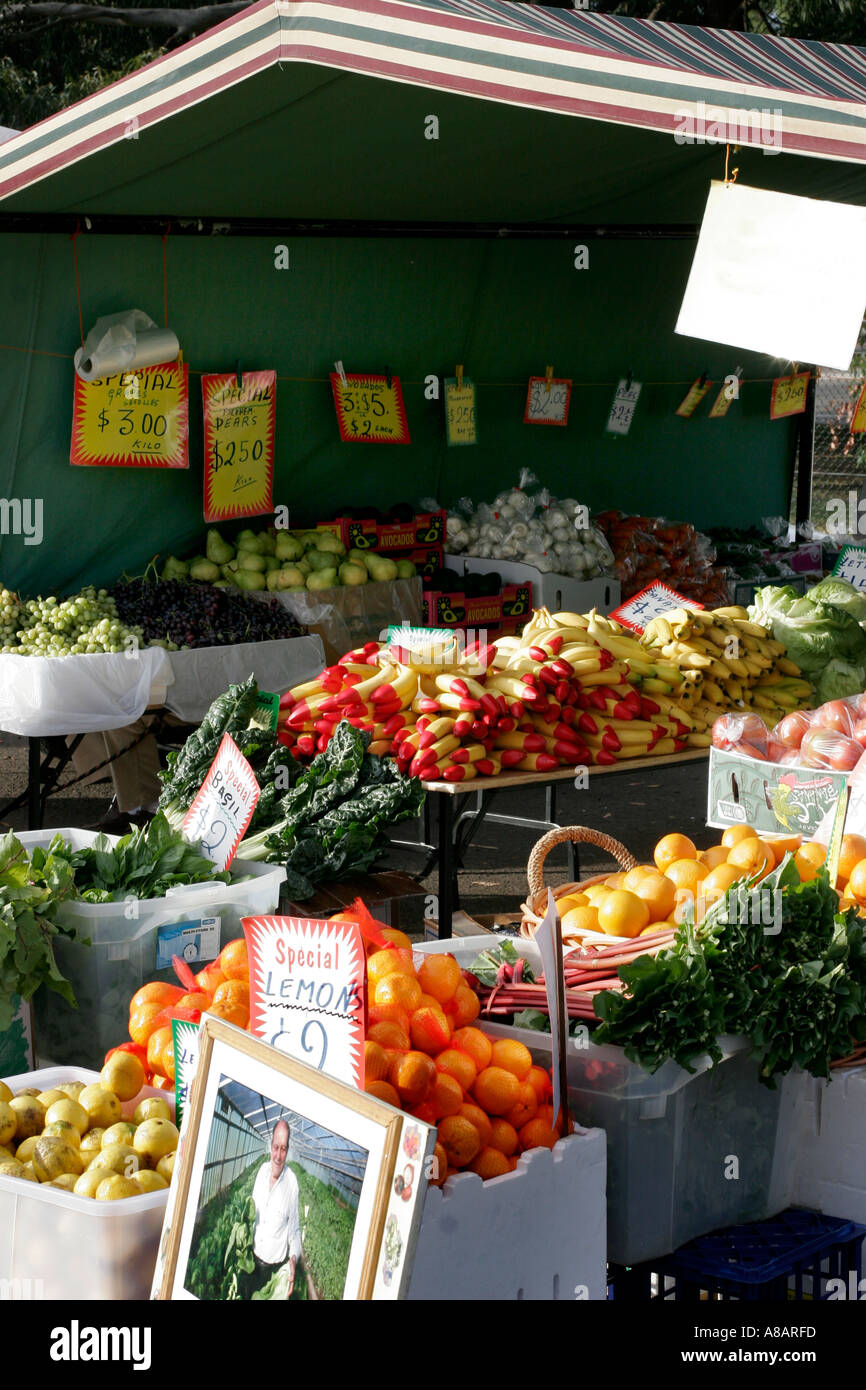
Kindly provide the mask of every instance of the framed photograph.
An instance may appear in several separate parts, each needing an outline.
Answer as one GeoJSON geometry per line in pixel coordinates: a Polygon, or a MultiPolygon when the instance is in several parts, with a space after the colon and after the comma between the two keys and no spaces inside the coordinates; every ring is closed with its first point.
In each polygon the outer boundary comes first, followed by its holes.
{"type": "Polygon", "coordinates": [[[232,1025],[208,1016],[202,1019],[198,1064],[186,1111],[154,1287],[154,1297],[173,1300],[278,1301],[393,1299],[406,1294],[435,1141],[435,1129],[404,1113],[291,1058],[232,1025]]]}

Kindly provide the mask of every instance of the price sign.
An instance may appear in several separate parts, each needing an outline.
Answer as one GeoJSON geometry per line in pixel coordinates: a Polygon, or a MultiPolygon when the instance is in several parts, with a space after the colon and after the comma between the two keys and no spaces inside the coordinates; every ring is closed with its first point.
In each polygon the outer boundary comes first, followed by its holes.
{"type": "Polygon", "coordinates": [[[75,376],[70,463],[76,466],[100,466],[166,468],[188,468],[188,368],[176,362],[84,382],[75,376]]]}
{"type": "Polygon", "coordinates": [[[444,394],[446,425],[446,438],[448,446],[471,445],[477,443],[477,426],[475,384],[464,376],[460,388],[455,378],[446,378],[444,394]]]}
{"type": "Polygon", "coordinates": [[[710,390],[712,382],[708,380],[699,378],[693,383],[686,396],[680,404],[675,413],[682,418],[691,418],[697,407],[710,390]]]}
{"type": "Polygon", "coordinates": [[[720,390],[709,412],[709,418],[721,418],[726,415],[732,403],[739,396],[732,383],[726,381],[720,390]]]}
{"type": "Polygon", "coordinates": [[[839,577],[847,581],[857,588],[866,590],[866,548],[848,545],[842,548],[832,572],[834,576],[839,577]]]}
{"type": "Polygon", "coordinates": [[[276,733],[278,725],[279,703],[279,694],[259,690],[256,706],[251,717],[251,724],[276,733]]]}
{"type": "Polygon", "coordinates": [[[699,610],[704,608],[703,604],[686,598],[661,581],[655,581],[612,611],[609,616],[622,625],[638,633],[643,632],[649,622],[675,608],[684,607],[699,610]]]}
{"type": "Polygon", "coordinates": [[[633,381],[629,383],[625,378],[619,382],[606,426],[606,432],[622,435],[626,435],[629,431],[634,413],[641,390],[641,383],[633,381]]]}
{"type": "Polygon", "coordinates": [[[171,1019],[171,1025],[175,1075],[175,1097],[176,1111],[175,1124],[180,1128],[182,1117],[197,1066],[199,1051],[199,1033],[200,1025],[185,1020],[171,1019]]]}
{"type": "Polygon", "coordinates": [[[392,377],[389,385],[387,377],[372,375],[347,375],[345,386],[338,374],[332,373],[330,377],[342,442],[410,443],[409,433],[399,377],[392,377]]]}
{"type": "Polygon", "coordinates": [[[240,752],[230,735],[225,734],[216,755],[183,823],[183,836],[191,842],[201,842],[202,852],[223,871],[228,867],[249,824],[259,797],[260,789],[250,765],[240,752]]]}
{"type": "Polygon", "coordinates": [[[366,956],[359,925],[346,921],[335,922],[276,916],[243,918],[250,967],[250,1031],[278,1050],[361,1090],[364,1085],[364,996],[366,956]]]}
{"type": "Polygon", "coordinates": [[[809,371],[775,379],[772,386],[770,418],[775,419],[785,418],[805,412],[806,407],[807,391],[810,375],[809,371]]]}
{"type": "Polygon", "coordinates": [[[866,432],[866,384],[864,384],[857,401],[851,425],[851,433],[866,432]]]}
{"type": "Polygon", "coordinates": [[[209,522],[265,514],[273,510],[272,489],[275,419],[276,376],[275,371],[264,370],[243,373],[240,387],[235,373],[202,376],[204,427],[204,519],[209,522]]]}
{"type": "Polygon", "coordinates": [[[567,424],[572,386],[572,380],[537,377],[530,377],[524,417],[524,423],[564,426],[567,424]]]}

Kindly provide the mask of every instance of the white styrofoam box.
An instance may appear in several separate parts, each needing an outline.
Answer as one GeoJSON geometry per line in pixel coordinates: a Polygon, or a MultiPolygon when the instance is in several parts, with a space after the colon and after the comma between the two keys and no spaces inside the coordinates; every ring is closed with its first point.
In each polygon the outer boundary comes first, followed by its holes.
{"type": "Polygon", "coordinates": [[[825,1214],[866,1223],[866,1066],[835,1072],[829,1081],[808,1077],[801,1098],[802,1124],[798,1139],[794,1200],[796,1204],[818,1210],[825,1214]]]}
{"type": "MultiPolygon", "coordinates": [[[[71,983],[78,1007],[72,1009],[61,996],[43,986],[34,997],[35,1051],[40,1065],[51,1062],[100,1067],[106,1051],[127,1038],[129,1002],[136,990],[153,978],[177,982],[172,969],[156,970],[158,928],[167,924],[217,917],[220,922],[220,946],[243,934],[242,917],[271,914],[277,910],[281,886],[287,874],[282,866],[235,859],[230,868],[233,879],[245,881],[202,883],[171,889],[165,897],[101,904],[67,900],[57,908],[57,925],[75,928],[79,938],[90,939],[90,947],[58,934],[53,941],[58,968],[71,983]]],[[[17,837],[25,848],[46,847],[57,833],[76,850],[92,846],[97,832],[63,828],[22,833],[17,837]]]]}
{"type": "Polygon", "coordinates": [[[459,574],[499,572],[505,584],[532,583],[534,608],[546,607],[551,612],[565,611],[583,613],[595,608],[606,615],[621,602],[621,583],[616,577],[608,576],[587,580],[580,580],[554,573],[543,573],[533,566],[512,561],[449,554],[444,557],[443,564],[459,574]]]}
{"type": "MultiPolygon", "coordinates": [[[[0,1174],[0,1282],[15,1295],[16,1288],[31,1298],[55,1300],[137,1300],[148,1299],[169,1189],[115,1201],[105,1202],[0,1174]]],[[[98,1073],[77,1067],[57,1067],[6,1078],[13,1091],[29,1086],[50,1087],[66,1081],[98,1082],[98,1073]]],[[[141,1094],[161,1095],[173,1106],[172,1093],[147,1090],[141,1094]]],[[[122,1106],[124,1114],[131,1114],[138,1097],[122,1106]]]]}
{"type": "Polygon", "coordinates": [[[483,1182],[477,1174],[461,1173],[449,1178],[442,1189],[431,1187],[427,1191],[408,1297],[413,1300],[475,1301],[480,1300],[604,1300],[606,1296],[605,1207],[606,1156],[604,1135],[599,1129],[576,1129],[551,1150],[539,1149],[520,1155],[515,1171],[483,1182]]]}

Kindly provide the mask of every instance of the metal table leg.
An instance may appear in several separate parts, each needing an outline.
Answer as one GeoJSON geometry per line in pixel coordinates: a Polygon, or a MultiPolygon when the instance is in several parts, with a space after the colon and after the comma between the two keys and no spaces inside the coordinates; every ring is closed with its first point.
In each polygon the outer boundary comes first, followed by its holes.
{"type": "Polygon", "coordinates": [[[438,796],[438,889],[439,901],[438,934],[439,939],[452,937],[452,921],[454,908],[459,905],[459,899],[456,872],[456,860],[453,841],[453,798],[446,793],[438,796]]]}
{"type": "Polygon", "coordinates": [[[44,802],[42,796],[40,739],[36,737],[28,737],[28,829],[32,831],[42,828],[44,816],[43,811],[44,802]]]}

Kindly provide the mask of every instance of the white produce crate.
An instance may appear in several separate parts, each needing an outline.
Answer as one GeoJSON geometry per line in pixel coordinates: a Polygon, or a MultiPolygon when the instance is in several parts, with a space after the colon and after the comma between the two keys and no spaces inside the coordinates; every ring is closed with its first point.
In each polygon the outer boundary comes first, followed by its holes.
{"type": "Polygon", "coordinates": [[[480,1301],[549,1300],[602,1300],[606,1298],[605,1139],[602,1130],[576,1130],[556,1144],[552,1150],[540,1149],[521,1155],[514,1171],[484,1182],[474,1173],[460,1173],[448,1179],[443,1188],[428,1187],[408,1296],[412,1300],[480,1301]]]}
{"type": "MultiPolygon", "coordinates": [[[[43,986],[34,997],[34,1045],[39,1064],[74,1062],[100,1068],[106,1051],[128,1037],[129,998],[145,983],[155,978],[178,983],[172,968],[156,970],[157,934],[160,926],[217,917],[220,923],[220,947],[242,935],[242,917],[275,913],[286,874],[283,866],[235,859],[229,871],[238,878],[250,876],[247,882],[193,884],[172,889],[164,897],[103,904],[67,900],[58,907],[56,923],[75,928],[80,937],[91,940],[90,947],[59,935],[53,939],[58,969],[71,982],[78,1007],[72,1009],[60,995],[43,986]]],[[[17,837],[25,848],[45,847],[59,833],[75,850],[93,845],[97,832],[66,828],[23,832],[17,837]]],[[[203,960],[192,965],[194,973],[205,966],[203,960]]],[[[119,838],[108,836],[113,845],[119,838]]]]}
{"type": "Polygon", "coordinates": [[[835,1073],[829,1081],[805,1076],[800,1098],[802,1121],[798,1135],[794,1203],[830,1215],[866,1224],[866,1066],[835,1073]]]}
{"type": "Polygon", "coordinates": [[[532,583],[534,608],[546,607],[552,612],[563,611],[585,613],[595,608],[606,615],[621,602],[621,583],[616,577],[605,576],[589,580],[580,580],[554,573],[543,573],[533,566],[517,562],[449,554],[444,557],[443,564],[459,574],[495,572],[501,574],[504,584],[532,583]]]}
{"type": "MultiPolygon", "coordinates": [[[[0,1174],[0,1285],[7,1297],[55,1300],[148,1300],[169,1189],[121,1200],[105,1202],[0,1174]]],[[[76,1067],[57,1067],[6,1078],[13,1092],[33,1085],[45,1090],[64,1081],[81,1081],[88,1084],[99,1080],[99,1073],[76,1067]]],[[[163,1096],[173,1108],[174,1094],[146,1088],[140,1095],[163,1096]]],[[[131,1114],[140,1096],[122,1106],[124,1115],[131,1114]]]]}

